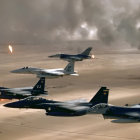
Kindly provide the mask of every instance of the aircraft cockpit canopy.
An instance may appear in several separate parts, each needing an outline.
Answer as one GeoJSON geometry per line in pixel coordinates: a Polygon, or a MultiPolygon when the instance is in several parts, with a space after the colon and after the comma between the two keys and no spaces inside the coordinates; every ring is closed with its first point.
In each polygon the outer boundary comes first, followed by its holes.
{"type": "Polygon", "coordinates": [[[28,67],[24,67],[21,69],[28,69],[30,67],[26,66],[28,67]]]}
{"type": "Polygon", "coordinates": [[[29,97],[28,97],[25,99],[31,101],[38,100],[42,100],[44,98],[33,96],[29,97]]]}

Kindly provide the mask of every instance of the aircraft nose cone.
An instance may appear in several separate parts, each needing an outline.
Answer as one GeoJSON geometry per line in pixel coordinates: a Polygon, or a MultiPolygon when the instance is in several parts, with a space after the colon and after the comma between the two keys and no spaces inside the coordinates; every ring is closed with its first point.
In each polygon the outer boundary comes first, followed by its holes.
{"type": "Polygon", "coordinates": [[[19,73],[21,71],[17,70],[13,70],[9,72],[13,73],[19,73]]]}
{"type": "Polygon", "coordinates": [[[12,103],[8,103],[4,105],[5,107],[14,108],[21,108],[22,107],[20,103],[14,102],[12,103]]]}
{"type": "Polygon", "coordinates": [[[49,58],[54,57],[56,56],[53,55],[47,57],[51,57],[49,58]]]}
{"type": "Polygon", "coordinates": [[[60,54],[56,54],[56,55],[47,56],[51,58],[56,57],[60,57],[60,54]]]}
{"type": "Polygon", "coordinates": [[[22,74],[27,73],[31,70],[28,70],[31,68],[27,67],[24,67],[22,68],[10,71],[12,73],[24,73],[22,74]]]}
{"type": "Polygon", "coordinates": [[[6,103],[8,104],[4,104],[3,106],[12,108],[15,107],[14,103],[6,103]]]}

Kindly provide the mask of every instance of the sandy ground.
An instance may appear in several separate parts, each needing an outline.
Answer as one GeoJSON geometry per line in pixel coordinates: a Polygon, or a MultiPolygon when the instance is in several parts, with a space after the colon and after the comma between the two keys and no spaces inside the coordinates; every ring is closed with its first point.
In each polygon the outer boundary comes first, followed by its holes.
{"type": "MultiPolygon", "coordinates": [[[[140,103],[140,71],[139,73],[140,65],[140,57],[139,53],[134,50],[129,49],[109,51],[110,48],[102,50],[93,47],[93,53],[96,55],[96,59],[92,60],[85,60],[85,61],[76,63],[75,68],[79,72],[80,76],[77,77],[71,76],[55,79],[48,79],[46,82],[46,87],[49,92],[48,98],[56,100],[69,100],[81,98],[84,98],[88,100],[94,95],[101,86],[106,86],[110,89],[109,102],[111,104],[119,105],[130,104],[135,104],[140,103]]],[[[81,140],[89,139],[104,140],[140,140],[140,123],[116,123],[111,120],[104,120],[101,115],[88,115],[77,117],[54,117],[45,115],[45,111],[41,110],[23,109],[16,109],[6,108],[1,105],[7,102],[11,102],[6,100],[7,101],[1,101],[0,110],[0,140],[47,140],[45,139],[58,140],[72,139],[81,140]]],[[[1,53],[0,54],[0,86],[13,87],[18,87],[31,86],[35,84],[38,79],[33,75],[23,75],[13,74],[8,71],[25,66],[30,66],[46,68],[62,68],[66,66],[67,62],[61,60],[51,59],[47,58],[48,55],[60,52],[79,52],[79,49],[75,48],[68,47],[68,49],[64,47],[58,49],[58,45],[54,45],[54,48],[51,48],[52,43],[49,47],[41,46],[14,46],[15,51],[13,55],[9,54],[6,49],[2,45],[0,48],[1,53]]],[[[86,47],[82,47],[80,51],[84,49],[86,47]]]]}

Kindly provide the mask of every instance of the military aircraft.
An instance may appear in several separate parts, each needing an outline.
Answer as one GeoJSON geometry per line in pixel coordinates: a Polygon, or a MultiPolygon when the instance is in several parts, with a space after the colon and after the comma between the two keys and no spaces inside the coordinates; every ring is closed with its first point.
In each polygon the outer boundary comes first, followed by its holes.
{"type": "Polygon", "coordinates": [[[116,106],[107,104],[109,105],[105,106],[106,110],[103,114],[103,117],[106,119],[129,119],[133,120],[140,121],[140,105],[138,104],[139,105],[125,106],[116,106]]]}
{"type": "Polygon", "coordinates": [[[111,122],[121,123],[125,123],[129,122],[140,121],[140,104],[133,105],[129,106],[128,105],[122,106],[117,106],[106,103],[100,103],[102,104],[97,104],[97,105],[92,107],[90,111],[92,112],[96,112],[97,114],[97,112],[101,113],[101,111],[104,118],[105,119],[115,119],[111,122]]]}
{"type": "Polygon", "coordinates": [[[1,91],[0,95],[0,99],[21,99],[31,96],[46,95],[48,94],[47,91],[44,91],[45,85],[45,78],[43,77],[41,78],[40,79],[34,87],[30,87],[16,88],[10,88],[0,87],[0,93],[1,91]]]}
{"type": "Polygon", "coordinates": [[[74,71],[74,66],[75,62],[71,61],[71,63],[70,61],[64,69],[61,68],[57,69],[47,69],[37,68],[29,67],[25,67],[11,71],[12,73],[25,74],[36,74],[38,78],[43,77],[48,78],[48,79],[61,77],[65,76],[70,75],[78,76],[77,72],[74,71]]]}
{"type": "MultiPolygon", "coordinates": [[[[79,116],[88,114],[92,114],[92,110],[91,108],[96,105],[100,103],[107,103],[108,101],[108,99],[109,89],[108,89],[105,87],[101,87],[94,97],[88,102],[84,100],[75,100],[62,102],[58,101],[48,100],[44,98],[36,97],[34,97],[32,96],[22,100],[10,103],[4,105],[5,107],[18,108],[24,108],[41,109],[45,109],[46,111],[46,115],[55,116],[79,116]]],[[[100,113],[102,113],[101,110],[100,113]]],[[[94,111],[93,114],[95,113],[94,111]]]]}
{"type": "Polygon", "coordinates": [[[89,55],[91,50],[93,49],[90,47],[86,49],[86,50],[79,54],[74,55],[66,54],[57,54],[49,56],[47,57],[54,58],[58,58],[68,61],[82,61],[84,59],[89,59],[94,58],[94,55],[89,55]]]}

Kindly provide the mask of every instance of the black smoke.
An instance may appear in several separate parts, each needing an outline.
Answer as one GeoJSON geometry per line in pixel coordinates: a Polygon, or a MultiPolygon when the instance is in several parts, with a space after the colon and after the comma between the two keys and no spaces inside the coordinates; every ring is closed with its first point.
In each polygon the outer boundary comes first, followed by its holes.
{"type": "MultiPolygon", "coordinates": [[[[81,28],[82,23],[87,23],[87,28],[92,29],[92,28],[97,29],[97,39],[101,42],[106,45],[112,45],[118,42],[125,42],[131,46],[140,47],[140,30],[138,24],[140,21],[140,0],[9,0],[0,0],[0,43],[6,43],[8,42],[20,44],[34,44],[47,43],[48,41],[63,40],[88,40],[89,31],[81,28]]],[[[92,38],[89,39],[92,40],[92,38]]]]}

